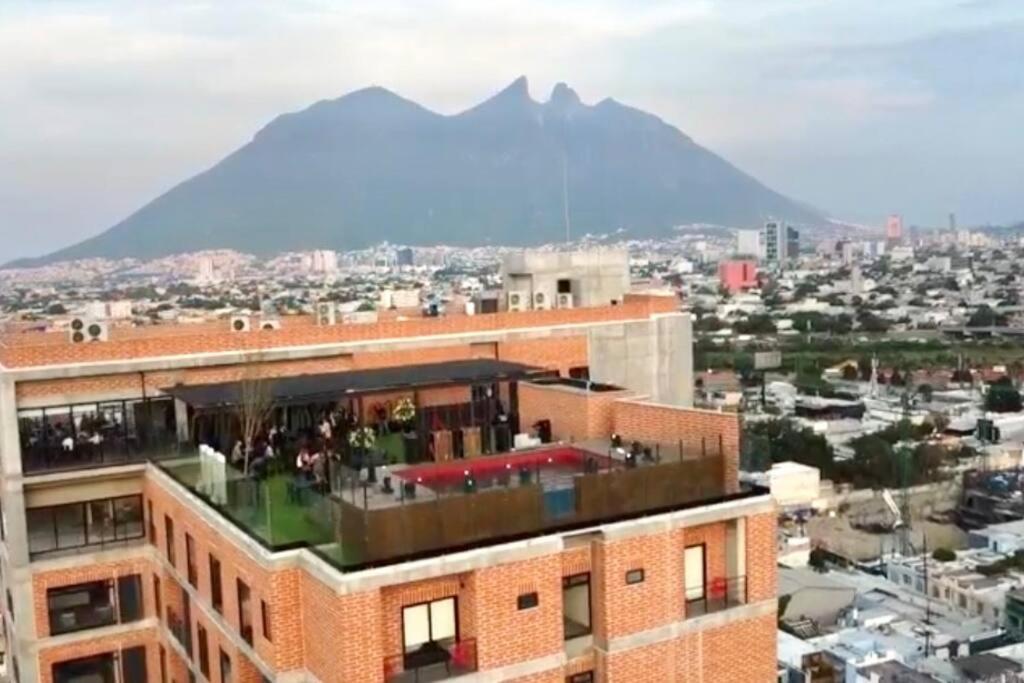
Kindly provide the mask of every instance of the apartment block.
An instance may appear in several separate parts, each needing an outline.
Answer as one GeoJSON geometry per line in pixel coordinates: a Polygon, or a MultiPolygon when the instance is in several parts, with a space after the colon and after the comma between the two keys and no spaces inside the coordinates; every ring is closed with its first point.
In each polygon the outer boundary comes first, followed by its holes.
{"type": "Polygon", "coordinates": [[[311,319],[284,318],[279,329],[234,332],[229,324],[113,330],[105,341],[74,344],[64,333],[8,335],[0,346],[0,523],[4,645],[11,680],[63,683],[86,681],[357,683],[452,680],[557,682],[704,681],[774,681],[776,613],[775,510],[767,491],[741,487],[737,476],[739,427],[737,415],[692,408],[690,317],[673,297],[626,293],[613,304],[317,326],[311,319]]]}

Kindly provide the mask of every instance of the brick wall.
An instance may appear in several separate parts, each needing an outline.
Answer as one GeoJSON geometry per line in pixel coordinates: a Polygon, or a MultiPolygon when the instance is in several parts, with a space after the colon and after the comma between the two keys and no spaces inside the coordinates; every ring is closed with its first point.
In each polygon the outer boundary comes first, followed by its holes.
{"type": "Polygon", "coordinates": [[[492,332],[515,329],[613,321],[649,317],[652,313],[675,311],[678,305],[674,297],[634,296],[618,306],[519,312],[508,312],[474,316],[454,315],[435,318],[412,318],[405,320],[384,320],[377,323],[326,326],[320,327],[285,317],[281,330],[234,333],[229,330],[227,321],[216,325],[188,326],[167,326],[148,328],[113,328],[109,342],[89,344],[70,344],[65,333],[25,334],[5,338],[0,346],[0,362],[9,367],[17,367],[156,357],[172,355],[248,350],[255,351],[271,348],[479,332],[492,332]]]}
{"type": "Polygon", "coordinates": [[[478,664],[481,669],[494,668],[558,653],[563,650],[562,588],[561,583],[562,569],[561,556],[554,554],[521,562],[479,569],[476,573],[477,643],[478,664]],[[516,600],[520,595],[533,592],[538,593],[538,606],[520,611],[516,600]]]}
{"type": "Polygon", "coordinates": [[[740,419],[737,414],[698,409],[681,408],[626,399],[614,403],[614,430],[627,441],[637,440],[647,444],[658,443],[673,446],[681,445],[687,455],[697,455],[705,451],[710,454],[718,453],[720,446],[725,457],[725,480],[731,490],[738,490],[740,419]]]}
{"type": "Polygon", "coordinates": [[[776,529],[777,515],[773,512],[767,512],[762,514],[751,516],[746,519],[746,563],[748,598],[751,602],[775,597],[777,593],[776,529]]]}
{"type": "MultiPolygon", "coordinates": [[[[19,401],[40,400],[51,396],[64,401],[67,397],[156,395],[173,386],[216,383],[241,380],[246,372],[244,365],[222,365],[208,367],[138,373],[127,373],[23,382],[16,383],[16,396],[19,401]]],[[[310,359],[267,362],[262,365],[265,377],[279,377],[373,369],[406,365],[468,360],[476,356],[475,345],[455,344],[420,349],[365,352],[310,359]]],[[[587,338],[573,331],[544,338],[497,343],[499,359],[553,369],[561,369],[567,373],[568,368],[587,363],[587,338]]],[[[436,398],[426,397],[430,401],[451,402],[445,394],[448,388],[424,390],[420,393],[442,392],[436,398]]]]}
{"type": "Polygon", "coordinates": [[[541,385],[524,382],[519,384],[519,403],[520,423],[526,430],[541,419],[551,420],[553,440],[578,441],[597,438],[606,438],[612,433],[615,402],[629,392],[587,392],[557,385],[541,385]]]}

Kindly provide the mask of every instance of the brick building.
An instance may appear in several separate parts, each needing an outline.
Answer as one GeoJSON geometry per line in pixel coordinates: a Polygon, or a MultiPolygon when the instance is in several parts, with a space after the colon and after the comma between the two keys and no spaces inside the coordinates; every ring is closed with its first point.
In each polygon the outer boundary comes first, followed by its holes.
{"type": "Polygon", "coordinates": [[[10,336],[0,343],[0,431],[3,628],[9,675],[16,681],[382,682],[455,679],[469,681],[770,681],[775,675],[775,513],[767,493],[739,488],[737,474],[739,426],[735,415],[693,409],[689,317],[672,298],[626,294],[612,305],[322,326],[287,318],[280,329],[236,333],[223,326],[111,331],[108,341],[74,345],[63,335],[43,333],[10,336]],[[231,451],[241,429],[245,390],[259,385],[271,398],[265,422],[281,428],[268,443],[274,456],[238,466],[231,451]],[[314,477],[293,472],[302,449],[331,453],[314,477]],[[365,425],[378,431],[372,448],[338,436],[365,425]],[[394,407],[407,398],[416,416],[394,425],[394,407]],[[334,436],[305,440],[338,414],[334,436]]]}
{"type": "Polygon", "coordinates": [[[719,275],[720,285],[731,293],[735,293],[747,289],[757,287],[757,268],[755,260],[741,260],[736,259],[719,262],[719,275]]]}

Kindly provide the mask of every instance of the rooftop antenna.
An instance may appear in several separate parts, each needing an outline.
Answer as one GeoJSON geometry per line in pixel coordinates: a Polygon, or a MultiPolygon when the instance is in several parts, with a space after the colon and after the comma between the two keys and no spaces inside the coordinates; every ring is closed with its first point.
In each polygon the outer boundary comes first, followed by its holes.
{"type": "Polygon", "coordinates": [[[569,204],[568,175],[568,167],[567,154],[563,148],[562,161],[563,210],[566,244],[571,243],[571,228],[569,204]]]}

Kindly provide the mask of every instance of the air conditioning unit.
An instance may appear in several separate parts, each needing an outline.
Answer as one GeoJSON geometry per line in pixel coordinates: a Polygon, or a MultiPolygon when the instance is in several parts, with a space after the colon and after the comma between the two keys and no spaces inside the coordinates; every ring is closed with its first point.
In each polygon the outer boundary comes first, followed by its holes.
{"type": "Polygon", "coordinates": [[[109,327],[107,323],[102,321],[86,320],[80,318],[76,318],[71,321],[69,332],[69,338],[72,343],[77,343],[107,341],[109,338],[109,327]]]}
{"type": "Polygon", "coordinates": [[[316,325],[321,326],[332,325],[336,324],[336,308],[334,302],[318,302],[316,305],[316,325]]]}
{"type": "Polygon", "coordinates": [[[281,329],[281,324],[280,320],[271,319],[261,320],[260,329],[264,331],[273,331],[281,329]]]}
{"type": "Polygon", "coordinates": [[[529,293],[522,291],[511,291],[507,293],[507,307],[509,311],[525,311],[530,309],[530,302],[529,293]]]}
{"type": "Polygon", "coordinates": [[[572,293],[557,293],[557,307],[561,309],[570,309],[574,307],[574,298],[572,293]]]}
{"type": "Polygon", "coordinates": [[[251,329],[251,322],[249,316],[237,315],[231,317],[230,322],[231,332],[249,332],[251,329]]]}
{"type": "Polygon", "coordinates": [[[535,292],[533,296],[533,306],[534,310],[547,310],[552,306],[548,295],[543,292],[535,292]]]}

